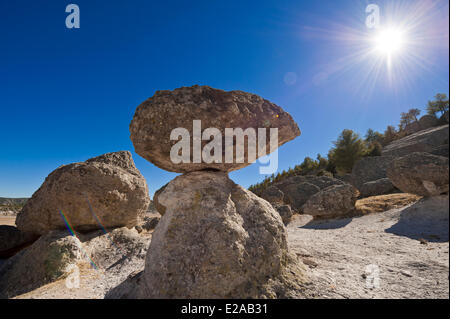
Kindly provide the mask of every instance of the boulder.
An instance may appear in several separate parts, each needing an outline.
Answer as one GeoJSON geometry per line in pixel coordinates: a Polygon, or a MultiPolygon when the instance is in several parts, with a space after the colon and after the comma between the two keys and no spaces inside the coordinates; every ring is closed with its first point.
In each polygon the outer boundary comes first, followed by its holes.
{"type": "Polygon", "coordinates": [[[140,298],[186,298],[191,299],[206,298],[292,298],[301,296],[301,283],[305,280],[304,267],[288,250],[285,227],[280,216],[269,203],[231,181],[226,174],[221,172],[199,171],[179,176],[172,180],[158,196],[158,201],[167,208],[153,234],[147,257],[139,294],[140,298]]]}
{"type": "Polygon", "coordinates": [[[433,115],[425,115],[421,117],[419,121],[420,127],[422,130],[431,128],[438,125],[438,119],[433,115]]]}
{"type": "Polygon", "coordinates": [[[407,124],[404,130],[407,135],[409,135],[417,132],[421,130],[422,129],[420,123],[417,121],[407,124]]]}
{"type": "Polygon", "coordinates": [[[449,159],[444,157],[437,156],[427,153],[422,153],[416,152],[394,160],[390,165],[387,171],[388,177],[392,181],[393,185],[403,192],[427,197],[440,195],[449,191],[449,159]]]}
{"type": "Polygon", "coordinates": [[[310,197],[318,192],[322,189],[326,188],[333,185],[339,185],[344,184],[344,182],[330,177],[324,176],[304,175],[306,176],[294,176],[280,182],[274,184],[273,186],[279,189],[284,195],[284,203],[290,205],[294,211],[300,211],[303,205],[310,197]]]}
{"type": "Polygon", "coordinates": [[[158,197],[164,190],[167,185],[167,184],[156,191],[153,197],[153,204],[157,211],[160,215],[164,215],[166,210],[165,206],[164,206],[158,201],[158,197]]]}
{"type": "Polygon", "coordinates": [[[0,270],[0,298],[9,298],[21,295],[20,298],[51,297],[65,296],[69,298],[85,298],[89,295],[93,298],[103,298],[108,291],[118,286],[131,275],[144,269],[145,258],[150,241],[150,236],[140,236],[136,230],[124,227],[115,229],[106,233],[102,230],[86,233],[71,233],[67,231],[53,231],[42,236],[33,244],[6,261],[0,270]],[[76,284],[78,278],[79,288],[67,284],[76,284]]]}
{"type": "Polygon", "coordinates": [[[439,124],[444,125],[449,123],[449,111],[446,111],[439,119],[439,124]]]}
{"type": "Polygon", "coordinates": [[[448,159],[449,155],[449,145],[448,143],[437,147],[433,149],[430,153],[431,154],[439,156],[447,157],[448,159]]]}
{"type": "Polygon", "coordinates": [[[284,195],[282,191],[276,187],[275,186],[271,186],[264,190],[263,190],[260,196],[262,198],[273,204],[279,204],[284,202],[284,195]]]}
{"type": "Polygon", "coordinates": [[[413,134],[394,141],[388,145],[383,148],[382,155],[385,156],[392,156],[399,157],[415,152],[430,152],[437,147],[448,143],[449,137],[449,125],[444,125],[442,126],[434,127],[424,130],[418,132],[413,134]]]}
{"type": "Polygon", "coordinates": [[[160,220],[160,217],[145,217],[144,220],[144,224],[143,222],[142,228],[147,231],[151,231],[151,230],[155,229],[158,224],[160,220]]]}
{"type": "Polygon", "coordinates": [[[65,231],[55,231],[41,237],[32,245],[6,261],[0,268],[0,298],[10,298],[38,288],[45,284],[49,283],[66,276],[70,273],[71,266],[75,265],[83,260],[82,245],[78,238],[65,231]]]}
{"type": "Polygon", "coordinates": [[[359,188],[360,193],[361,197],[366,197],[382,195],[391,193],[395,191],[395,187],[389,179],[390,178],[383,178],[378,180],[365,183],[359,188]]]}
{"type": "Polygon", "coordinates": [[[352,183],[357,189],[361,190],[362,186],[366,183],[379,180],[387,177],[386,170],[390,163],[395,157],[389,156],[375,156],[373,157],[365,157],[356,162],[352,170],[352,183]]]}
{"type": "Polygon", "coordinates": [[[0,225],[0,258],[8,258],[12,256],[22,249],[36,241],[38,237],[36,235],[19,231],[15,226],[0,225]]]}
{"type": "Polygon", "coordinates": [[[359,194],[358,190],[350,184],[344,184],[342,185],[337,185],[331,186],[321,191],[314,195],[303,205],[302,209],[303,213],[313,216],[315,218],[332,218],[345,216],[354,210],[356,201],[359,194]]]}
{"type": "Polygon", "coordinates": [[[284,224],[284,225],[288,225],[292,219],[293,214],[290,206],[288,205],[279,205],[276,204],[272,205],[274,208],[280,215],[284,224]]]}
{"type": "MultiPolygon", "coordinates": [[[[179,88],[172,91],[158,91],[150,98],[141,104],[137,109],[130,125],[131,139],[137,153],[160,168],[169,171],[182,173],[210,169],[228,172],[242,168],[251,164],[247,159],[248,147],[245,147],[244,162],[240,163],[236,159],[236,155],[233,151],[233,163],[226,163],[224,153],[218,155],[222,161],[209,163],[202,161],[198,163],[194,163],[193,139],[194,141],[193,120],[201,120],[201,130],[208,128],[215,128],[220,130],[223,150],[225,150],[225,128],[240,129],[254,128],[258,134],[258,128],[266,128],[267,137],[269,137],[269,128],[278,128],[278,141],[275,146],[280,146],[300,135],[300,130],[290,115],[278,106],[254,94],[238,91],[225,91],[205,86],[197,86],[179,88]],[[170,155],[172,147],[180,141],[169,139],[174,128],[183,128],[189,132],[190,162],[173,163],[170,155]]],[[[210,140],[201,140],[201,151],[210,140]]],[[[241,145],[237,138],[233,142],[233,150],[238,142],[241,145]]],[[[266,138],[266,149],[269,149],[269,138],[266,138]]]]}
{"type": "Polygon", "coordinates": [[[352,184],[353,183],[353,179],[352,174],[346,173],[348,174],[341,175],[343,176],[336,175],[335,178],[342,181],[346,183],[352,184]]]}
{"type": "Polygon", "coordinates": [[[149,202],[147,183],[135,166],[130,153],[123,151],[103,155],[83,162],[66,165],[55,170],[48,176],[42,185],[27,202],[17,217],[16,224],[19,230],[39,234],[44,234],[52,230],[62,229],[66,228],[64,217],[76,231],[88,231],[103,228],[126,227],[134,227],[137,223],[138,216],[146,212],[149,202]]]}

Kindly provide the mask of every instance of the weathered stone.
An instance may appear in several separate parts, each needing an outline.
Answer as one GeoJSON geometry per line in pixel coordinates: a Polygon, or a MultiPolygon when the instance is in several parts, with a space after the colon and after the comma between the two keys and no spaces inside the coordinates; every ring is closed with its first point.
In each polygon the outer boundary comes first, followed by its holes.
{"type": "Polygon", "coordinates": [[[264,190],[263,190],[260,196],[262,198],[273,204],[277,204],[285,202],[284,201],[284,195],[282,191],[276,187],[275,186],[271,186],[264,190]]]}
{"type": "Polygon", "coordinates": [[[444,193],[448,193],[449,189],[449,159],[444,157],[437,156],[427,153],[422,153],[416,152],[397,159],[392,162],[387,171],[388,176],[394,186],[404,192],[428,197],[431,196],[436,196],[444,193]]]}
{"type": "Polygon", "coordinates": [[[382,153],[383,156],[392,156],[399,157],[415,152],[431,152],[435,148],[444,144],[448,144],[449,136],[449,125],[444,125],[442,126],[435,127],[425,130],[423,130],[395,141],[384,147],[382,153]]]}
{"type": "Polygon", "coordinates": [[[422,129],[420,123],[417,121],[413,121],[415,122],[410,123],[407,125],[406,126],[404,130],[405,130],[406,134],[410,135],[411,134],[415,133],[421,130],[422,129]]]}
{"type": "Polygon", "coordinates": [[[438,125],[438,119],[433,115],[425,115],[421,117],[419,121],[420,127],[423,130],[431,128],[438,125]]]}
{"type": "Polygon", "coordinates": [[[274,208],[280,215],[284,224],[286,225],[289,224],[292,219],[293,214],[290,206],[288,205],[279,205],[276,204],[272,205],[274,208]]]}
{"type": "Polygon", "coordinates": [[[352,174],[344,174],[346,175],[338,176],[340,175],[335,176],[335,178],[342,181],[346,183],[352,184],[353,183],[353,179],[352,174]]]}
{"type": "Polygon", "coordinates": [[[296,211],[300,211],[303,205],[310,197],[318,192],[322,189],[326,188],[333,185],[340,185],[344,183],[339,180],[325,176],[304,175],[306,176],[294,176],[280,182],[274,184],[273,186],[279,189],[283,192],[284,196],[284,203],[288,204],[296,211]]]}
{"type": "Polygon", "coordinates": [[[161,204],[158,200],[158,197],[160,193],[162,193],[167,185],[167,184],[156,191],[153,197],[153,204],[156,209],[160,214],[160,215],[164,215],[166,210],[165,206],[161,204]]]}
{"type": "Polygon", "coordinates": [[[447,157],[448,159],[449,155],[449,143],[442,145],[433,149],[430,153],[431,154],[439,156],[447,157]]]}
{"type": "Polygon", "coordinates": [[[354,210],[356,201],[359,194],[358,190],[349,184],[345,184],[341,185],[334,185],[322,190],[314,195],[303,205],[302,210],[305,214],[311,215],[315,217],[324,218],[326,217],[331,218],[344,216],[354,210]]]}
{"type": "Polygon", "coordinates": [[[36,235],[19,231],[15,226],[0,225],[0,258],[8,258],[12,256],[22,249],[31,244],[39,237],[36,235]]]}
{"type": "Polygon", "coordinates": [[[170,182],[158,196],[158,200],[167,210],[154,232],[148,253],[140,291],[140,298],[276,298],[301,297],[300,284],[305,278],[303,273],[304,267],[288,251],[285,229],[280,216],[268,202],[232,182],[225,173],[201,171],[179,176],[170,182]]]}
{"type": "Polygon", "coordinates": [[[382,179],[387,177],[386,170],[390,163],[395,157],[389,156],[375,156],[373,157],[365,157],[356,162],[352,170],[352,183],[350,183],[360,190],[364,184],[370,182],[382,179]]]}
{"type": "Polygon", "coordinates": [[[440,117],[439,122],[439,124],[444,125],[449,123],[449,111],[447,111],[440,117]]]}
{"type": "Polygon", "coordinates": [[[382,195],[391,193],[395,191],[395,188],[391,181],[387,178],[383,178],[378,180],[365,183],[361,186],[359,190],[361,195],[361,197],[366,197],[382,195]]]}
{"type": "Polygon", "coordinates": [[[57,169],[50,174],[42,185],[27,202],[17,217],[16,223],[19,230],[39,234],[44,234],[51,230],[67,228],[62,213],[73,228],[80,231],[86,231],[100,229],[99,221],[105,229],[124,226],[133,227],[137,224],[138,216],[146,212],[149,202],[147,183],[135,166],[130,153],[124,152],[111,153],[90,159],[85,162],[66,165],[57,169]]]}
{"type": "MultiPolygon", "coordinates": [[[[278,141],[276,145],[280,146],[300,135],[300,130],[289,114],[276,105],[254,94],[238,91],[227,92],[206,86],[194,86],[176,89],[172,91],[157,91],[154,96],[150,98],[139,106],[130,125],[131,139],[137,153],[160,168],[170,171],[182,173],[207,169],[213,169],[227,172],[239,169],[252,164],[247,161],[248,147],[245,147],[244,157],[244,163],[237,163],[235,151],[233,154],[233,163],[225,163],[225,151],[221,154],[222,163],[194,163],[193,138],[193,120],[200,120],[202,130],[209,128],[217,128],[222,134],[222,148],[225,149],[225,128],[240,128],[244,130],[251,128],[255,129],[257,134],[258,128],[267,128],[266,133],[268,137],[270,128],[278,128],[278,141]],[[190,162],[176,164],[171,161],[170,153],[172,148],[178,141],[170,139],[171,131],[176,128],[184,128],[190,132],[190,162]]],[[[203,140],[201,144],[201,150],[210,140],[203,140]]],[[[266,139],[266,149],[269,149],[269,138],[266,139]]],[[[238,143],[237,138],[233,142],[233,146],[238,143]]]]}
{"type": "Polygon", "coordinates": [[[70,266],[75,265],[83,259],[82,248],[82,244],[76,237],[72,236],[67,232],[55,231],[39,238],[34,244],[7,260],[0,269],[0,298],[10,298],[35,289],[43,285],[64,277],[70,273],[70,266]]]}
{"type": "Polygon", "coordinates": [[[146,217],[142,226],[143,229],[147,231],[149,231],[155,229],[158,224],[160,220],[160,218],[158,217],[146,217]]]}

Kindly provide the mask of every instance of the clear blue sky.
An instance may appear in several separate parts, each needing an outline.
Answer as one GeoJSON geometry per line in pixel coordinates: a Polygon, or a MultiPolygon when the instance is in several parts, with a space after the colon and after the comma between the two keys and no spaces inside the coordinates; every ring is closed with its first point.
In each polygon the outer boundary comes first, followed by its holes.
{"type": "MultiPolygon", "coordinates": [[[[324,0],[320,1],[151,1],[143,0],[123,1],[73,0],[81,9],[81,28],[69,30],[65,25],[67,0],[17,1],[0,1],[0,139],[0,197],[30,197],[51,171],[61,165],[84,160],[111,151],[130,150],[138,167],[147,180],[152,193],[175,176],[156,167],[136,154],[129,138],[129,124],[137,106],[157,90],[200,84],[228,90],[237,89],[255,93],[281,106],[293,116],[303,132],[302,136],[282,147],[279,154],[280,170],[299,163],[307,156],[325,155],[340,132],[348,127],[363,135],[369,127],[381,131],[388,125],[398,123],[400,113],[414,107],[422,109],[437,92],[449,93],[448,1],[374,0],[381,8],[381,25],[393,24],[407,30],[403,49],[395,55],[390,73],[381,53],[367,53],[373,45],[367,43],[374,33],[365,26],[367,1],[324,0]]],[[[238,183],[246,187],[263,179],[256,164],[229,175],[238,183]]]]}

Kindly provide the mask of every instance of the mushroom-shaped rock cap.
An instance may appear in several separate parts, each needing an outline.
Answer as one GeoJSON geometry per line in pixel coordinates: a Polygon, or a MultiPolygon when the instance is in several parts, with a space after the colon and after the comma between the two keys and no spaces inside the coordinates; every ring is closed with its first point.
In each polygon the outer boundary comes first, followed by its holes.
{"type": "MultiPolygon", "coordinates": [[[[226,128],[234,129],[235,134],[241,128],[245,134],[247,129],[254,129],[257,146],[259,136],[264,134],[259,129],[263,129],[266,135],[266,140],[262,139],[261,145],[266,145],[265,154],[271,153],[278,147],[300,135],[300,130],[290,115],[280,107],[254,94],[238,91],[225,91],[205,86],[194,86],[180,88],[170,91],[157,91],[154,96],[141,104],[137,109],[130,125],[131,139],[138,154],[162,169],[182,173],[210,169],[227,172],[239,169],[251,164],[248,157],[249,149],[247,142],[243,144],[242,139],[236,136],[228,140],[234,146],[226,148],[226,128]],[[172,146],[185,140],[172,131],[178,128],[185,129],[189,133],[186,156],[181,162],[173,161],[171,157],[172,146]],[[194,134],[200,130],[194,130],[194,121],[201,121],[201,134],[208,128],[216,128],[216,135],[205,133],[201,142],[200,152],[193,148],[195,137],[197,142],[201,139],[201,135],[194,134]],[[204,146],[213,141],[221,141],[217,149],[221,151],[217,157],[216,148],[208,153],[214,155],[214,160],[205,161],[199,153],[205,151],[204,146]],[[270,150],[270,139],[271,129],[278,129],[278,141],[274,141],[270,150]],[[236,144],[244,146],[244,159],[236,155],[236,144]],[[225,157],[226,152],[231,149],[232,153],[231,161],[225,157]],[[175,135],[171,141],[171,134],[175,135]]],[[[255,159],[263,155],[257,149],[255,159]]],[[[176,155],[181,155],[183,150],[177,149],[176,155]]]]}

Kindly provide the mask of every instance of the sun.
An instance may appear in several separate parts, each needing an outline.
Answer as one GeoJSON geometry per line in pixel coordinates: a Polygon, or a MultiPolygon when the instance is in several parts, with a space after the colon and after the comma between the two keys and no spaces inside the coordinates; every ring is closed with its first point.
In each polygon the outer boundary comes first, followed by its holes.
{"type": "Polygon", "coordinates": [[[377,52],[385,55],[390,56],[401,51],[405,41],[404,34],[401,30],[393,28],[387,28],[379,31],[374,38],[374,45],[377,52]]]}

